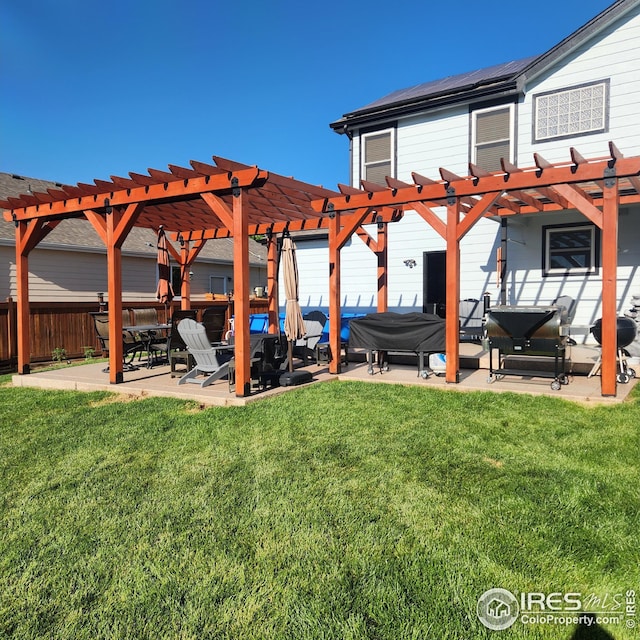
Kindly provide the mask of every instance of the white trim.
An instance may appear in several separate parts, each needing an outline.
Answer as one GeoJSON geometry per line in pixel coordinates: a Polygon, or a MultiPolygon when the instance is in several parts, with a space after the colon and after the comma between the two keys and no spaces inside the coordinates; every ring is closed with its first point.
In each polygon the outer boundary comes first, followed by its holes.
{"type": "Polygon", "coordinates": [[[391,177],[395,177],[394,155],[395,145],[395,128],[390,128],[367,132],[360,135],[360,173],[361,179],[367,179],[366,174],[366,170],[370,165],[378,164],[389,163],[390,170],[387,175],[391,177]],[[370,163],[365,162],[366,149],[367,139],[376,136],[380,136],[389,134],[389,155],[388,159],[370,163]]]}

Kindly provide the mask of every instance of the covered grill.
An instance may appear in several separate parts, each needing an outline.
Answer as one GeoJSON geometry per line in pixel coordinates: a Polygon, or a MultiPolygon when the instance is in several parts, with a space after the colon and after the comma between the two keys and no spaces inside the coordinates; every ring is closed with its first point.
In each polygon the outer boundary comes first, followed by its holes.
{"type": "Polygon", "coordinates": [[[562,384],[568,384],[565,355],[569,332],[569,319],[566,307],[557,305],[545,306],[514,306],[502,305],[490,308],[487,313],[485,327],[490,349],[490,366],[489,383],[506,375],[553,377],[552,389],[558,390],[562,384]],[[539,365],[539,359],[529,358],[530,368],[526,368],[528,356],[537,356],[553,358],[553,372],[534,367],[534,362],[539,365]],[[506,356],[524,356],[518,359],[519,365],[525,364],[516,368],[507,366],[506,356]],[[494,367],[493,351],[498,350],[498,367],[494,367]]]}
{"type": "Polygon", "coordinates": [[[418,375],[427,378],[430,372],[424,361],[425,354],[445,351],[446,345],[445,320],[436,315],[414,312],[407,313],[379,312],[352,319],[350,325],[349,348],[362,348],[368,350],[368,373],[373,375],[373,352],[378,351],[378,361],[381,373],[388,370],[388,352],[412,352],[418,354],[418,375]]]}

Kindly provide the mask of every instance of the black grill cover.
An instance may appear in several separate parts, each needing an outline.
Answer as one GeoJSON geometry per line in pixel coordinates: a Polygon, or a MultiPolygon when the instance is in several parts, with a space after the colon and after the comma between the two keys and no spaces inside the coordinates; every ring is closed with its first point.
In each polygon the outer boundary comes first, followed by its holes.
{"type": "Polygon", "coordinates": [[[371,314],[350,320],[350,328],[349,347],[385,351],[445,352],[445,320],[436,315],[415,312],[407,313],[384,312],[371,314]]]}

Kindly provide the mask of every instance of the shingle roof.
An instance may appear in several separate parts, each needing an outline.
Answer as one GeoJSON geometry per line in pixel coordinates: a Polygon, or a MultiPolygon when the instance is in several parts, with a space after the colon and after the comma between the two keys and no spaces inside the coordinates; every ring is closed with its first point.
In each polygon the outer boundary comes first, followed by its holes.
{"type": "Polygon", "coordinates": [[[486,84],[493,84],[498,81],[511,78],[537,58],[534,56],[477,70],[427,82],[393,92],[353,112],[358,113],[378,109],[384,106],[392,104],[407,103],[419,99],[420,100],[476,87],[486,84]]]}
{"type": "MultiPolygon", "coordinates": [[[[85,219],[65,219],[37,246],[41,248],[67,248],[78,251],[94,251],[106,253],[106,248],[91,224],[85,219]]],[[[47,189],[59,189],[63,184],[55,182],[0,172],[0,200],[21,195],[30,192],[47,192],[47,189]]],[[[156,233],[151,229],[135,227],[131,231],[123,245],[123,253],[130,254],[149,255],[150,259],[156,257],[156,233]]],[[[233,263],[233,241],[230,237],[208,241],[198,256],[198,261],[233,263]]],[[[0,244],[13,244],[15,240],[15,228],[13,223],[5,221],[0,213],[0,244]]],[[[266,265],[266,248],[255,241],[250,246],[250,265],[266,265]]]]}

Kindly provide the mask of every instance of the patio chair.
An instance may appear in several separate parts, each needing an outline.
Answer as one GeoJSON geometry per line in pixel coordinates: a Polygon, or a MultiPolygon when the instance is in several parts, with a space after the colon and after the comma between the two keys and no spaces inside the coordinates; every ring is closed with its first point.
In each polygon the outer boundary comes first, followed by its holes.
{"type": "Polygon", "coordinates": [[[472,343],[476,343],[480,344],[484,336],[484,327],[483,323],[484,313],[484,306],[483,301],[476,299],[466,299],[459,302],[459,319],[460,323],[459,336],[460,342],[472,343]]]}
{"type": "Polygon", "coordinates": [[[196,365],[180,378],[178,384],[193,383],[198,384],[202,387],[209,385],[213,382],[227,375],[229,370],[229,361],[233,354],[233,348],[228,345],[221,345],[213,346],[210,342],[204,325],[190,318],[183,318],[178,325],[178,331],[188,350],[195,360],[196,365]],[[207,376],[202,381],[196,378],[201,375],[207,376]]]}
{"type": "Polygon", "coordinates": [[[202,323],[204,326],[210,343],[222,342],[225,330],[226,314],[226,307],[216,306],[204,308],[202,315],[202,323]]]}
{"type": "MultiPolygon", "coordinates": [[[[163,361],[168,359],[168,337],[164,331],[146,330],[138,333],[138,339],[145,344],[148,355],[148,366],[150,367],[163,361]]],[[[131,308],[128,310],[131,318],[133,326],[151,326],[159,324],[158,313],[154,307],[147,308],[131,308]]]]}
{"type": "Polygon", "coordinates": [[[176,377],[182,374],[177,371],[176,365],[183,363],[186,367],[187,371],[194,367],[195,362],[192,355],[190,354],[184,341],[180,335],[177,328],[179,323],[186,318],[190,318],[195,321],[197,314],[197,310],[174,310],[171,320],[171,327],[168,342],[168,356],[169,360],[171,377],[176,377]]]}
{"type": "MultiPolygon", "coordinates": [[[[133,362],[137,353],[140,356],[145,347],[144,343],[136,338],[130,331],[123,331],[123,362],[126,368],[131,369],[135,369],[133,362]]],[[[109,316],[108,312],[90,312],[90,316],[93,318],[96,334],[104,357],[109,351],[109,316]]],[[[129,322],[129,318],[128,311],[123,311],[123,325],[129,322]]]]}
{"type": "Polygon", "coordinates": [[[305,334],[303,338],[297,340],[293,348],[293,355],[302,359],[305,365],[315,354],[315,349],[322,336],[327,321],[327,317],[322,311],[314,310],[304,315],[303,319],[305,327],[305,334]]]}
{"type": "MultiPolygon", "coordinates": [[[[553,300],[552,305],[565,308],[567,312],[567,322],[569,326],[569,332],[575,316],[577,307],[575,299],[567,295],[562,295],[553,300]]],[[[568,339],[568,344],[573,346],[577,344],[575,340],[569,336],[568,339]]]]}

